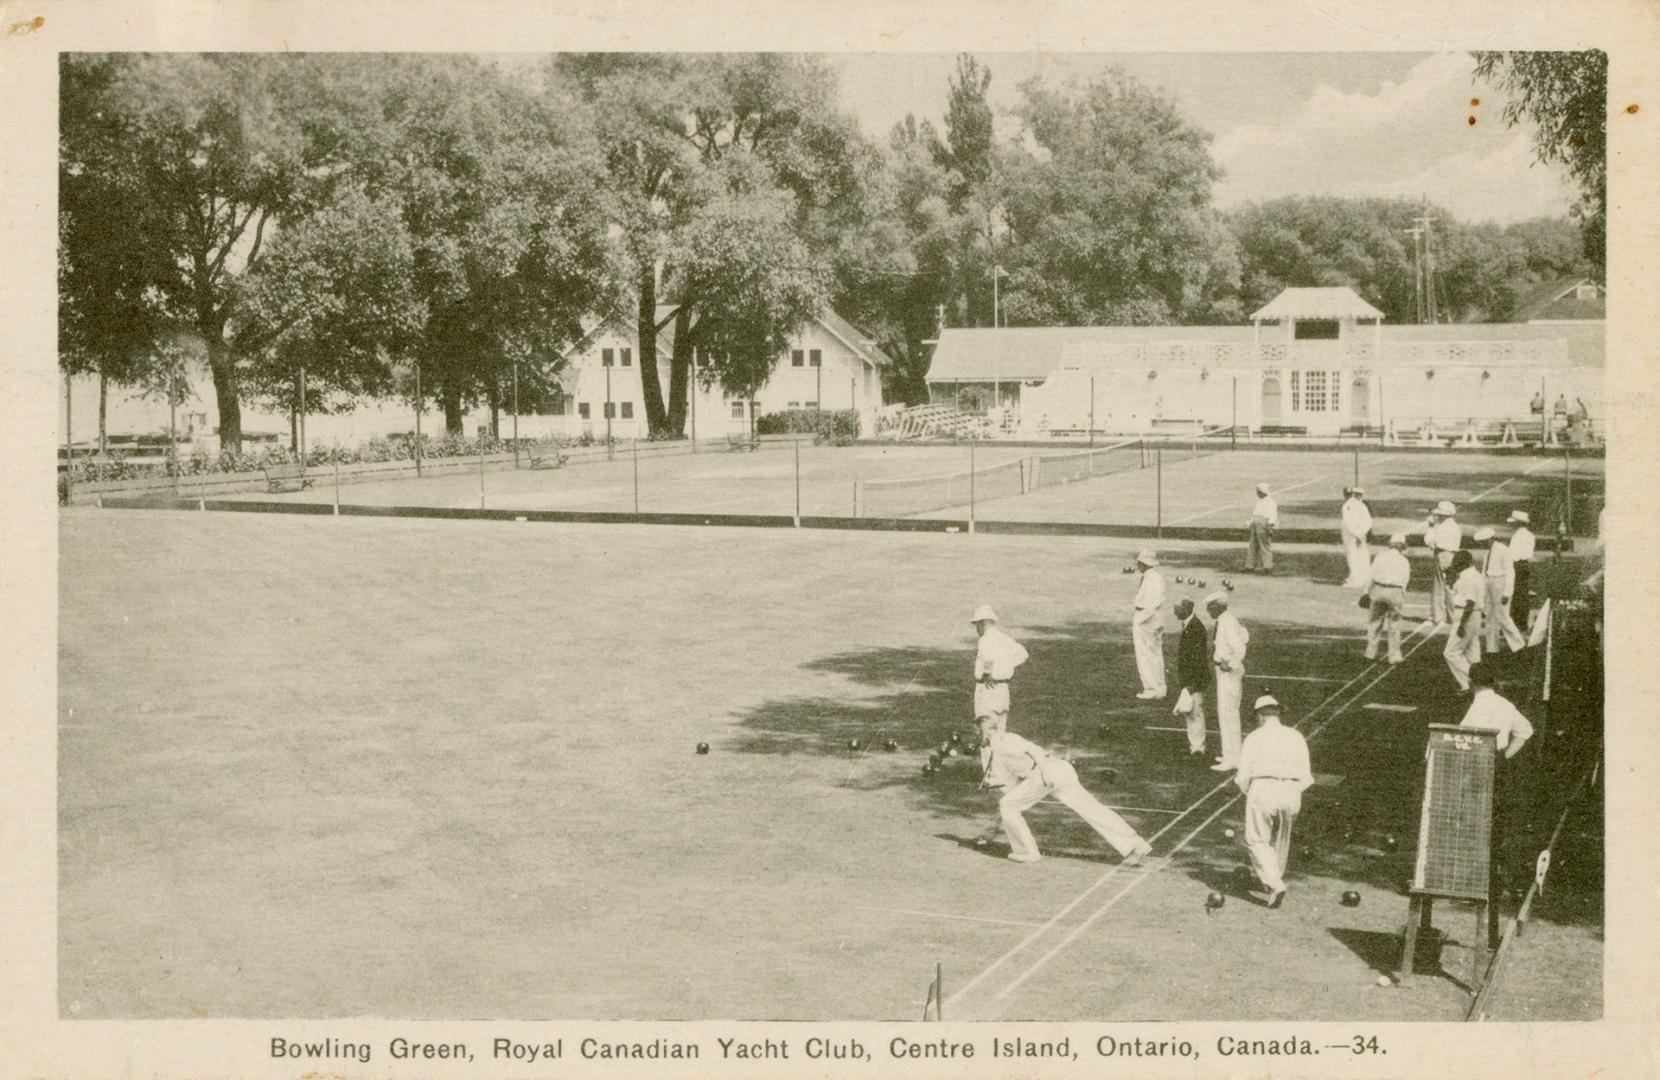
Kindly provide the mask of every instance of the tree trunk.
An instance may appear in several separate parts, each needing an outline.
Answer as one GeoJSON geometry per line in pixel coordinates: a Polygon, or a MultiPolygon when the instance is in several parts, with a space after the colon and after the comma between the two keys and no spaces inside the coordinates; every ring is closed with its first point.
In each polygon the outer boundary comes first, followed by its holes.
{"type": "Polygon", "coordinates": [[[500,404],[498,388],[493,380],[488,390],[489,424],[489,434],[492,439],[500,439],[500,404]]]}
{"type": "Polygon", "coordinates": [[[696,387],[689,387],[690,382],[691,362],[695,346],[692,336],[690,307],[682,303],[675,316],[675,332],[670,377],[670,394],[666,429],[678,437],[686,431],[688,392],[695,393],[696,387]]]}
{"type": "Polygon", "coordinates": [[[297,410],[291,403],[290,412],[290,448],[292,453],[297,454],[299,449],[298,436],[298,427],[297,410]]]}
{"type": "Polygon", "coordinates": [[[636,326],[640,380],[649,433],[653,436],[671,430],[663,399],[658,370],[656,320],[656,266],[648,263],[640,270],[636,326]]]}
{"type": "Polygon", "coordinates": [[[99,408],[98,431],[98,453],[101,458],[107,455],[107,377],[100,371],[99,378],[99,408]]]}
{"type": "Polygon", "coordinates": [[[213,378],[219,417],[219,435],[221,452],[228,450],[239,453],[242,447],[242,430],[238,384],[234,356],[223,341],[223,327],[216,333],[205,333],[210,371],[213,378]]]}
{"type": "Polygon", "coordinates": [[[446,378],[441,396],[445,419],[446,434],[464,437],[464,413],[459,386],[446,378]]]}

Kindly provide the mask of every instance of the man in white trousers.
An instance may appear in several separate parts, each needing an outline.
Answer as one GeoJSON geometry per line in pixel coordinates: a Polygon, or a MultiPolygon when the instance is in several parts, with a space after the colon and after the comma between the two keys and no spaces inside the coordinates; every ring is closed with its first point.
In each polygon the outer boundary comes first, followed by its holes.
{"type": "Polygon", "coordinates": [[[1369,586],[1370,556],[1368,540],[1373,524],[1372,516],[1362,497],[1364,493],[1360,487],[1345,489],[1346,497],[1341,509],[1341,535],[1348,566],[1345,587],[1364,590],[1369,586]]]}
{"type": "Polygon", "coordinates": [[[1217,711],[1221,742],[1221,755],[1212,767],[1213,771],[1229,771],[1237,768],[1241,742],[1240,710],[1246,654],[1249,640],[1248,632],[1230,610],[1226,592],[1218,592],[1206,597],[1206,607],[1213,620],[1214,630],[1212,661],[1215,668],[1217,711]]]}
{"type": "Polygon", "coordinates": [[[1515,587],[1514,563],[1508,545],[1497,538],[1494,528],[1483,526],[1474,533],[1473,541],[1481,556],[1485,587],[1484,628],[1484,654],[1496,655],[1501,636],[1512,653],[1525,647],[1526,639],[1511,617],[1511,602],[1515,587]]]}
{"type": "Polygon", "coordinates": [[[1463,539],[1462,528],[1456,520],[1456,506],[1449,501],[1442,500],[1429,514],[1424,533],[1424,543],[1434,560],[1435,571],[1432,575],[1431,588],[1431,614],[1424,627],[1428,634],[1450,626],[1452,622],[1450,570],[1453,554],[1462,548],[1463,539]]]}
{"type": "Polygon", "coordinates": [[[1386,641],[1388,663],[1394,665],[1402,662],[1400,623],[1406,590],[1410,580],[1410,566],[1404,554],[1407,541],[1404,534],[1396,533],[1389,538],[1388,546],[1375,557],[1370,570],[1368,634],[1364,655],[1368,662],[1377,658],[1381,641],[1386,641]]]}
{"type": "Polygon", "coordinates": [[[1266,890],[1265,906],[1278,909],[1287,891],[1285,880],[1293,826],[1300,809],[1302,792],[1313,783],[1307,743],[1300,731],[1281,724],[1279,702],[1266,694],[1256,699],[1254,707],[1259,725],[1243,742],[1235,783],[1246,796],[1244,841],[1256,874],[1266,890]]]}
{"type": "Polygon", "coordinates": [[[1121,856],[1125,865],[1136,865],[1151,852],[1151,846],[1127,822],[1083,788],[1072,764],[1014,733],[997,729],[988,719],[980,725],[984,784],[1002,791],[998,806],[1001,822],[1010,846],[1009,860],[1029,864],[1041,858],[1037,843],[1022,813],[1051,794],[1085,820],[1121,856]]]}
{"type": "Polygon", "coordinates": [[[1132,630],[1136,664],[1143,690],[1136,697],[1141,700],[1163,699],[1167,694],[1163,641],[1164,625],[1165,583],[1158,569],[1157,553],[1145,548],[1136,557],[1141,570],[1141,576],[1134,602],[1132,630]]]}
{"type": "Polygon", "coordinates": [[[1471,552],[1462,550],[1454,553],[1448,575],[1454,580],[1449,603],[1453,619],[1443,657],[1460,690],[1467,693],[1470,689],[1469,671],[1472,665],[1480,660],[1482,655],[1482,609],[1486,599],[1485,579],[1481,570],[1475,567],[1471,552]]]}
{"type": "Polygon", "coordinates": [[[1010,705],[1010,683],[1016,669],[1028,659],[1028,651],[997,625],[997,615],[989,605],[980,605],[974,612],[971,620],[978,636],[975,663],[974,714],[977,722],[990,720],[998,730],[1006,730],[1010,705]]]}

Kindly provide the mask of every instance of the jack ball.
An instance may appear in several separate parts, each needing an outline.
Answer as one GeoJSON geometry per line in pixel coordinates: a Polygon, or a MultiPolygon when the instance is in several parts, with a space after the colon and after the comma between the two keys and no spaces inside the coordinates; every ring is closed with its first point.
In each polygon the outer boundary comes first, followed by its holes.
{"type": "Polygon", "coordinates": [[[701,755],[705,755],[709,753],[710,748],[708,742],[697,742],[695,749],[696,754],[701,755]]]}
{"type": "Polygon", "coordinates": [[[1360,895],[1357,891],[1351,890],[1346,890],[1341,897],[1341,904],[1346,907],[1358,907],[1362,901],[1360,895]]]}

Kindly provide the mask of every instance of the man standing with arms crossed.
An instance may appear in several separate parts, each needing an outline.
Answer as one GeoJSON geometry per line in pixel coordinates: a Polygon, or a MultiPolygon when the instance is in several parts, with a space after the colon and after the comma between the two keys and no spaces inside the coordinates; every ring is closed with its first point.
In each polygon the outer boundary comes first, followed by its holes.
{"type": "Polygon", "coordinates": [[[1375,557],[1370,569],[1368,637],[1364,656],[1369,661],[1377,659],[1381,638],[1387,638],[1387,663],[1394,665],[1403,662],[1399,624],[1407,586],[1410,580],[1410,566],[1404,554],[1407,541],[1404,534],[1396,533],[1389,538],[1388,546],[1375,557]]]}
{"type": "Polygon", "coordinates": [[[1140,700],[1163,699],[1167,694],[1163,640],[1163,609],[1166,593],[1164,580],[1157,569],[1158,559],[1152,549],[1143,549],[1136,558],[1142,572],[1134,602],[1132,630],[1136,663],[1143,690],[1136,696],[1140,700]]]}
{"type": "Polygon", "coordinates": [[[1270,573],[1273,567],[1272,534],[1278,523],[1278,513],[1277,502],[1270,496],[1268,485],[1259,482],[1255,488],[1257,498],[1248,527],[1248,543],[1246,559],[1246,571],[1270,573]]]}
{"type": "Polygon", "coordinates": [[[978,636],[975,664],[974,714],[978,723],[990,723],[997,731],[1006,730],[1010,705],[1009,684],[1016,668],[1029,659],[1027,650],[997,626],[997,615],[989,605],[980,605],[974,612],[971,620],[978,636]]]}
{"type": "Polygon", "coordinates": [[[1435,562],[1431,585],[1431,614],[1425,625],[1426,632],[1433,633],[1450,625],[1453,617],[1451,609],[1451,583],[1448,572],[1451,566],[1453,554],[1462,548],[1462,529],[1455,519],[1456,507],[1449,501],[1442,500],[1429,514],[1424,533],[1424,543],[1435,562]]]}
{"type": "Polygon", "coordinates": [[[1213,620],[1215,628],[1212,660],[1215,668],[1217,709],[1221,743],[1221,755],[1212,767],[1213,771],[1229,771],[1237,768],[1241,742],[1240,706],[1243,686],[1244,664],[1249,638],[1247,630],[1228,609],[1230,603],[1225,592],[1218,592],[1206,597],[1206,607],[1213,620]]]}
{"type": "Polygon", "coordinates": [[[1512,653],[1525,647],[1526,639],[1511,617],[1510,610],[1515,584],[1513,563],[1508,545],[1498,540],[1494,529],[1484,526],[1476,531],[1473,538],[1476,545],[1485,552],[1483,567],[1485,598],[1483,613],[1485,632],[1484,652],[1496,655],[1501,635],[1512,653]]]}
{"type": "Polygon", "coordinates": [[[1369,584],[1370,554],[1368,547],[1368,537],[1373,524],[1372,515],[1362,498],[1363,490],[1357,487],[1345,490],[1345,500],[1341,509],[1341,535],[1348,566],[1348,572],[1344,587],[1365,590],[1369,584]]]}
{"type": "Polygon", "coordinates": [[[1245,842],[1255,873],[1267,891],[1266,907],[1278,908],[1287,891],[1285,879],[1293,825],[1300,810],[1301,793],[1313,782],[1306,740],[1298,730],[1281,725],[1279,702],[1266,694],[1256,699],[1254,709],[1260,725],[1243,741],[1235,783],[1245,795],[1245,842]]]}

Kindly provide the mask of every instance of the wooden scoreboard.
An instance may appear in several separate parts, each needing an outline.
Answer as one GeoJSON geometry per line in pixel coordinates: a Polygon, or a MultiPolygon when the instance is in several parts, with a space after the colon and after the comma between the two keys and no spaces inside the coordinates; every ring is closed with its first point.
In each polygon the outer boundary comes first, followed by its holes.
{"type": "Polygon", "coordinates": [[[1426,750],[1423,794],[1408,917],[1403,944],[1401,976],[1411,975],[1418,929],[1430,928],[1434,899],[1470,902],[1478,907],[1473,988],[1483,968],[1490,927],[1491,849],[1496,765],[1498,757],[1495,732],[1452,725],[1430,725],[1426,750]]]}

